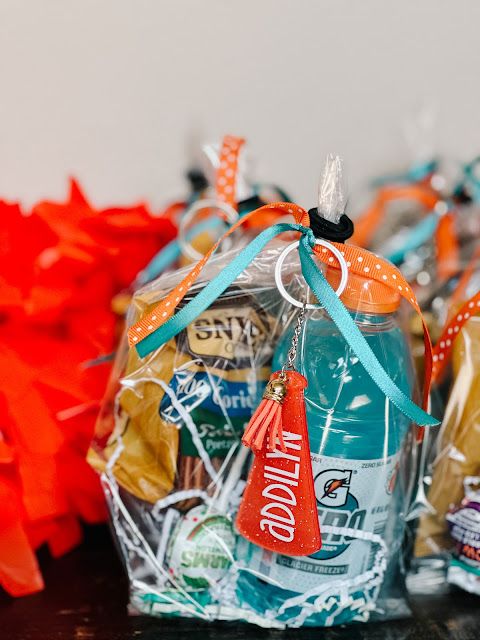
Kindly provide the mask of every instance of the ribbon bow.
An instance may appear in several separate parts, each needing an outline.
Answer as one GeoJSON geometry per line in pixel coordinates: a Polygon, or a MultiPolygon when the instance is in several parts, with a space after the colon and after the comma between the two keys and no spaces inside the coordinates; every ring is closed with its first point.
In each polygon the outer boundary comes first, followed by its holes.
{"type": "MultiPolygon", "coordinates": [[[[366,372],[389,400],[403,413],[419,426],[435,426],[440,422],[415,404],[393,381],[378,360],[349,313],[316,264],[314,258],[315,237],[309,226],[308,212],[292,203],[275,203],[261,208],[244,217],[231,227],[224,237],[230,234],[248,218],[265,210],[277,209],[281,213],[292,213],[297,221],[293,223],[278,223],[264,230],[243,249],[214,279],[207,283],[195,297],[173,316],[167,319],[199,275],[204,265],[219,245],[220,241],[216,244],[169,295],[150,313],[129,329],[130,346],[135,345],[140,357],[144,357],[170,340],[183,330],[221,295],[249,265],[263,248],[280,233],[295,231],[300,233],[299,252],[302,273],[307,283],[364,367],[366,372]]],[[[397,290],[421,314],[413,293],[398,270],[367,251],[348,245],[337,245],[350,259],[346,262],[355,272],[370,276],[397,290]],[[388,281],[389,275],[394,284],[388,281]]],[[[423,404],[424,410],[428,406],[432,361],[432,347],[427,328],[422,318],[424,329],[426,372],[423,404]]]]}

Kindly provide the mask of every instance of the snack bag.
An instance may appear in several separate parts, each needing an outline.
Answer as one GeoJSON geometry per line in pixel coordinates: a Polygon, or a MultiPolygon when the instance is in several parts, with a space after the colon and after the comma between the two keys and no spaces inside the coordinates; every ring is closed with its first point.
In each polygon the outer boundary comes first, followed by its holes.
{"type": "MultiPolygon", "coordinates": [[[[117,436],[119,432],[125,447],[116,464],[115,475],[125,488],[142,500],[154,502],[164,497],[175,487],[178,491],[203,490],[207,479],[215,478],[224,459],[233,445],[237,445],[250,416],[260,389],[268,380],[271,357],[270,338],[279,332],[277,324],[279,300],[271,299],[268,289],[260,286],[254,292],[247,286],[232,290],[220,298],[183,331],[164,345],[160,357],[149,360],[147,368],[134,349],[129,350],[122,378],[129,384],[121,383],[115,402],[115,431],[103,435],[111,438],[102,452],[102,459],[109,457],[117,447],[117,436]]],[[[134,322],[157,301],[161,291],[140,290],[134,297],[129,321],[134,322]]],[[[163,280],[166,287],[172,282],[178,282],[179,272],[163,280]]],[[[105,465],[99,459],[94,465],[103,470],[105,465]]],[[[101,430],[96,433],[102,438],[101,430]]]]}
{"type": "MultiPolygon", "coordinates": [[[[165,276],[135,294],[128,319],[129,354],[117,363],[119,388],[105,407],[90,454],[91,463],[101,472],[115,531],[130,578],[131,604],[138,610],[156,615],[197,617],[208,620],[243,620],[267,627],[326,625],[374,618],[377,604],[383,618],[404,614],[408,610],[397,582],[399,548],[410,481],[411,424],[432,425],[437,422],[412,401],[414,382],[407,341],[392,315],[403,298],[418,310],[413,294],[397,270],[377,256],[341,242],[351,235],[351,225],[345,215],[332,221],[290,203],[276,203],[246,215],[227,232],[228,236],[247,223],[274,215],[277,222],[257,235],[245,248],[213,256],[216,246],[190,270],[165,276]],[[307,291],[300,272],[325,311],[308,308],[298,317],[291,305],[303,307],[307,291]],[[366,454],[369,425],[372,417],[378,421],[369,433],[374,451],[366,454]],[[289,257],[286,286],[282,284],[282,263],[289,257]],[[337,404],[331,401],[347,385],[337,404]],[[360,296],[365,306],[350,301],[360,296]],[[368,496],[372,482],[377,490],[368,496]],[[312,259],[319,258],[324,271],[312,259]]],[[[335,211],[343,206],[342,194],[337,194],[335,211]]],[[[331,195],[332,177],[329,173],[324,181],[331,195]]]]}
{"type": "Polygon", "coordinates": [[[477,315],[480,309],[480,294],[476,294],[457,309],[451,320],[444,329],[434,350],[434,379],[440,383],[445,366],[451,357],[452,371],[452,381],[442,425],[437,439],[433,447],[431,471],[427,473],[428,488],[427,501],[424,512],[421,516],[415,546],[415,555],[419,557],[428,556],[450,551],[452,546],[447,520],[447,515],[451,506],[459,504],[464,496],[464,478],[480,475],[480,451],[478,398],[480,381],[480,319],[477,315]]]}

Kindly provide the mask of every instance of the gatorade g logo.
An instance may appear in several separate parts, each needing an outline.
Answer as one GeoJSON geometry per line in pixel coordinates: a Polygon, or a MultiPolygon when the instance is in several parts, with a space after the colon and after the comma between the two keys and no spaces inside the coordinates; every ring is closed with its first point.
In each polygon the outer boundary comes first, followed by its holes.
{"type": "Polygon", "coordinates": [[[349,493],[349,488],[352,471],[342,471],[334,469],[325,471],[319,474],[315,480],[315,486],[317,501],[321,504],[328,507],[340,507],[345,505],[347,501],[349,493]]]}
{"type": "MultiPolygon", "coordinates": [[[[358,501],[351,492],[352,470],[328,469],[317,475],[315,479],[315,489],[321,529],[326,525],[342,528],[357,529],[362,529],[366,515],[366,511],[360,508],[358,501]]],[[[322,536],[323,545],[321,550],[312,556],[314,559],[324,560],[340,556],[350,545],[353,538],[339,534],[333,534],[324,532],[322,536]]]]}

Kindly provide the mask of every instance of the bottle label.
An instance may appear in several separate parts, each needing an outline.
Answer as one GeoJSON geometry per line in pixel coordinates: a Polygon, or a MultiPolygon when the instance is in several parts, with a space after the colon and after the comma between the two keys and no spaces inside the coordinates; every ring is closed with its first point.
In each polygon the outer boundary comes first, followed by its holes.
{"type": "Polygon", "coordinates": [[[294,557],[276,554],[259,547],[250,546],[251,557],[247,561],[250,567],[275,581],[282,588],[300,593],[318,585],[319,575],[324,580],[352,579],[371,568],[378,548],[376,544],[338,533],[329,533],[322,531],[325,525],[342,529],[352,529],[370,533],[384,538],[398,469],[399,454],[377,460],[353,460],[311,454],[318,512],[322,537],[322,549],[309,557],[294,557]]]}

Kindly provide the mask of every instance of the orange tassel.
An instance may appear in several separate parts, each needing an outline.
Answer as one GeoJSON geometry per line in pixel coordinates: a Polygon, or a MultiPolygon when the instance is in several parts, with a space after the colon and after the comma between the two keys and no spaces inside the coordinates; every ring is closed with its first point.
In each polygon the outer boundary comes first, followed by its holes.
{"type": "Polygon", "coordinates": [[[264,393],[263,398],[259,406],[253,415],[245,431],[242,441],[244,445],[250,447],[254,452],[258,452],[263,448],[263,444],[268,435],[267,449],[272,451],[276,448],[277,438],[279,447],[284,452],[286,449],[283,437],[282,414],[282,405],[287,392],[286,384],[279,376],[279,372],[272,374],[264,393]]]}

